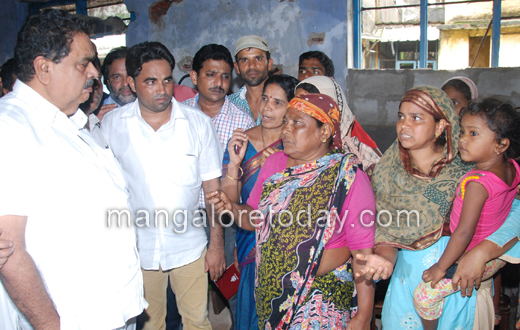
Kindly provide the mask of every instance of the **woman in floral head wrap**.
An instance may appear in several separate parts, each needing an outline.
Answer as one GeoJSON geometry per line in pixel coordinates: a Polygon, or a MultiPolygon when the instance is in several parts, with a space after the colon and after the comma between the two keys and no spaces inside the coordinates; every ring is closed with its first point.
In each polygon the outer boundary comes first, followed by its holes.
{"type": "MultiPolygon", "coordinates": [[[[243,229],[256,230],[256,298],[260,329],[305,329],[309,328],[352,329],[369,329],[373,302],[373,284],[363,278],[356,280],[357,295],[354,294],[353,270],[363,268],[354,256],[372,252],[374,227],[360,224],[360,215],[375,211],[373,195],[367,175],[358,169],[358,160],[353,154],[344,154],[341,149],[340,115],[336,102],[324,94],[305,94],[295,98],[290,102],[284,119],[285,123],[282,132],[284,150],[271,155],[264,164],[246,205],[232,204],[223,192],[214,192],[207,195],[210,203],[215,205],[216,212],[224,210],[231,211],[237,224],[243,229]],[[241,219],[240,213],[249,213],[249,218],[241,219]],[[261,220],[254,222],[255,217],[259,212],[261,220]]],[[[367,225],[372,222],[368,213],[362,219],[367,225]]]]}
{"type": "Polygon", "coordinates": [[[381,154],[377,146],[371,147],[368,145],[370,137],[362,130],[356,130],[363,133],[358,136],[354,136],[354,127],[361,127],[357,122],[353,114],[348,105],[346,97],[340,86],[333,78],[324,76],[312,76],[302,81],[296,86],[295,95],[298,96],[302,94],[315,93],[321,93],[329,96],[337,102],[341,117],[340,124],[342,147],[345,151],[355,154],[363,166],[363,171],[371,177],[374,168],[381,156],[381,154]]]}

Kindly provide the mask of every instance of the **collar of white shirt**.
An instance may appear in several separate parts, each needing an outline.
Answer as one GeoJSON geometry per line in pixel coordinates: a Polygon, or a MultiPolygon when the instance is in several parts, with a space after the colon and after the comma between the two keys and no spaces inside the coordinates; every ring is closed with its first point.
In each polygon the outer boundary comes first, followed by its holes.
{"type": "MultiPolygon", "coordinates": [[[[182,108],[176,100],[172,97],[172,111],[171,116],[169,122],[163,125],[160,129],[167,129],[173,127],[174,123],[177,119],[184,120],[188,120],[188,119],[182,108]]],[[[120,118],[124,119],[135,118],[141,118],[141,120],[145,120],[142,117],[138,100],[137,98],[134,102],[128,105],[121,108],[120,114],[120,118]]]]}
{"type": "Polygon", "coordinates": [[[38,118],[38,120],[52,124],[65,121],[71,129],[73,127],[79,129],[84,127],[87,121],[87,117],[82,111],[78,109],[75,114],[70,117],[66,115],[57,107],[44,97],[26,84],[17,79],[13,88],[13,93],[23,96],[23,101],[30,106],[25,108],[31,112],[31,116],[38,118]],[[37,109],[37,111],[32,111],[30,110],[37,109]]]}

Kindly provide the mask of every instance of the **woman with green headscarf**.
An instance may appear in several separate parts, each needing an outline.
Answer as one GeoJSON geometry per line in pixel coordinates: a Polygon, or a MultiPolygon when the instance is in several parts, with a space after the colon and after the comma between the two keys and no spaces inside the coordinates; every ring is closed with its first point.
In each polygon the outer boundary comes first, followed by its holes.
{"type": "MultiPolygon", "coordinates": [[[[374,170],[372,181],[378,214],[376,230],[374,255],[362,258],[368,261],[367,267],[355,275],[364,275],[375,279],[392,277],[385,299],[382,316],[383,329],[422,329],[421,321],[415,310],[413,302],[413,291],[421,283],[423,272],[439,260],[449,241],[447,223],[458,182],[465,173],[472,168],[472,164],[464,164],[458,155],[459,121],[453,104],[445,93],[436,88],[425,86],[417,86],[406,92],[400,104],[396,128],[398,137],[394,144],[387,150],[374,170]]],[[[439,329],[472,329],[475,317],[476,297],[464,298],[457,293],[446,298],[444,312],[439,320],[439,329]]]]}

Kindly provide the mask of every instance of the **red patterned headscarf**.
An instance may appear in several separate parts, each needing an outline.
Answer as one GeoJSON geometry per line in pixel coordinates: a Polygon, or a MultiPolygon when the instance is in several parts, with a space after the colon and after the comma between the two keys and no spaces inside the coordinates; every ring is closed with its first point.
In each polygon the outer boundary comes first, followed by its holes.
{"type": "Polygon", "coordinates": [[[311,116],[322,123],[328,123],[332,126],[333,130],[332,134],[333,146],[334,149],[341,149],[342,147],[340,128],[340,114],[337,103],[329,96],[322,94],[304,94],[293,98],[290,102],[288,107],[296,109],[311,116]]]}

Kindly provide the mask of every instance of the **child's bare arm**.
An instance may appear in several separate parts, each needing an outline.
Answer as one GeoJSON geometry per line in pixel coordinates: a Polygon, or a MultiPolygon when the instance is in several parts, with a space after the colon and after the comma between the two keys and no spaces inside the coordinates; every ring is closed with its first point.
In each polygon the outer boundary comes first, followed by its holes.
{"type": "Polygon", "coordinates": [[[473,237],[484,204],[489,195],[486,189],[480,184],[471,180],[466,186],[464,200],[460,218],[457,228],[451,236],[450,240],[442,256],[438,262],[429,269],[424,272],[423,279],[426,282],[431,281],[432,289],[437,282],[445,276],[446,270],[458,260],[465,251],[473,237]]]}

